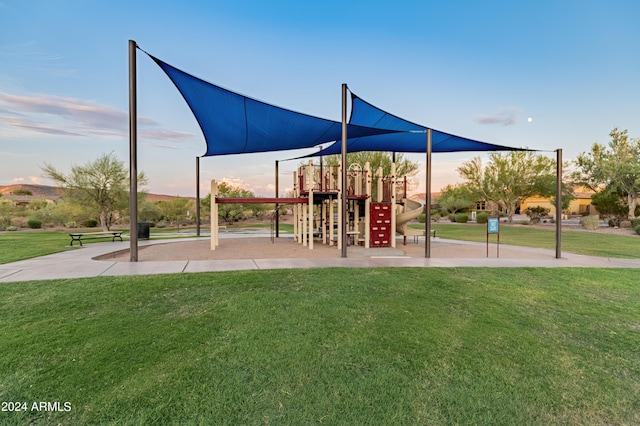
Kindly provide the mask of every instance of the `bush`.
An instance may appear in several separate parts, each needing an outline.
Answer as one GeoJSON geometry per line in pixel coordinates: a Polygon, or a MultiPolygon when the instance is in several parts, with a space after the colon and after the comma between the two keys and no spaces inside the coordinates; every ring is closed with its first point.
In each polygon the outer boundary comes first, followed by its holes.
{"type": "Polygon", "coordinates": [[[450,222],[456,222],[456,219],[454,214],[448,214],[448,216],[447,216],[450,222]]]}
{"type": "Polygon", "coordinates": [[[583,227],[589,230],[595,230],[599,228],[599,224],[600,220],[598,215],[592,215],[590,216],[586,216],[582,218],[581,223],[583,227]]]}
{"type": "Polygon", "coordinates": [[[96,227],[98,223],[96,220],[92,219],[89,219],[82,222],[82,224],[83,227],[91,228],[96,227]]]}
{"type": "Polygon", "coordinates": [[[530,219],[531,223],[539,223],[541,218],[546,216],[550,213],[550,209],[542,206],[533,206],[527,208],[524,212],[530,219]]]}
{"type": "Polygon", "coordinates": [[[469,218],[469,215],[465,213],[459,213],[455,214],[455,222],[460,223],[467,223],[469,218]]]}
{"type": "Polygon", "coordinates": [[[18,231],[19,228],[15,226],[7,226],[5,229],[5,231],[18,231]]]}
{"type": "Polygon", "coordinates": [[[638,224],[638,225],[634,227],[634,232],[635,230],[636,234],[640,235],[640,224],[638,224]]]}
{"type": "Polygon", "coordinates": [[[523,220],[519,222],[521,224],[519,225],[523,225],[527,226],[531,224],[529,223],[533,223],[533,219],[532,221],[525,220],[523,220]]]}
{"type": "Polygon", "coordinates": [[[28,219],[27,226],[31,229],[38,229],[42,228],[42,221],[35,219],[30,219],[29,221],[28,219]]]}
{"type": "Polygon", "coordinates": [[[634,229],[639,226],[640,226],[640,218],[634,218],[636,219],[631,219],[631,227],[634,229]]]}
{"type": "Polygon", "coordinates": [[[426,219],[426,214],[420,214],[418,217],[419,224],[420,223],[425,223],[426,219]]]}
{"type": "Polygon", "coordinates": [[[488,222],[488,218],[490,217],[489,213],[485,212],[481,212],[476,215],[476,222],[479,224],[485,224],[488,222]]]}

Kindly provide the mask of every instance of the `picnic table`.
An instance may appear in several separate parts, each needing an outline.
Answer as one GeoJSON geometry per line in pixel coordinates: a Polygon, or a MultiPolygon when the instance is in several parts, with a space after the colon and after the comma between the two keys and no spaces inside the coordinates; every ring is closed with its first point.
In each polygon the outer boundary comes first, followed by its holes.
{"type": "Polygon", "coordinates": [[[107,238],[111,238],[114,243],[117,237],[121,241],[123,241],[122,237],[123,231],[102,231],[100,232],[94,232],[72,233],[68,233],[71,238],[71,245],[72,247],[75,241],[79,242],[80,246],[82,246],[82,240],[107,238]]]}

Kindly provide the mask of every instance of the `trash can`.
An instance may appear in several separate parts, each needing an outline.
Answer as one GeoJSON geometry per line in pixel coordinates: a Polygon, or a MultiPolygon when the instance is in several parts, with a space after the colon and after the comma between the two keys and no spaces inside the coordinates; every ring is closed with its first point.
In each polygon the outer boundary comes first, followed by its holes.
{"type": "Polygon", "coordinates": [[[137,233],[138,239],[142,239],[147,240],[150,238],[150,231],[151,223],[149,222],[138,222],[137,225],[137,233]]]}

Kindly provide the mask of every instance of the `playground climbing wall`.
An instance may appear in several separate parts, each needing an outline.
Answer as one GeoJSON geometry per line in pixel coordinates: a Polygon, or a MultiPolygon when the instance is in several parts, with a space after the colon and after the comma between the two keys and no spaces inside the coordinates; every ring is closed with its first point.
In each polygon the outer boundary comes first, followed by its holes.
{"type": "Polygon", "coordinates": [[[371,203],[370,208],[370,247],[390,247],[392,235],[396,235],[392,230],[392,203],[371,203]]]}

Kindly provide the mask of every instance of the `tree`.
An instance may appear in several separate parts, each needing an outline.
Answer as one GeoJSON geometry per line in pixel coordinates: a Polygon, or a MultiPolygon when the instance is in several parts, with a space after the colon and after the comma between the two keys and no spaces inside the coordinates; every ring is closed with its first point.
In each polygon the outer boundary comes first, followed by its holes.
{"type": "Polygon", "coordinates": [[[536,195],[543,196],[550,196],[555,194],[555,161],[547,157],[541,156],[529,151],[512,151],[506,154],[492,153],[488,164],[485,169],[479,156],[464,163],[457,170],[467,186],[474,191],[477,197],[495,203],[505,212],[509,222],[512,222],[515,211],[526,198],[536,195]]]}
{"type": "Polygon", "coordinates": [[[605,220],[612,226],[620,226],[620,222],[628,217],[628,207],[624,201],[625,197],[614,190],[605,188],[605,189],[592,195],[591,199],[591,203],[597,210],[601,218],[605,220]]]}
{"type": "MultiPolygon", "coordinates": [[[[228,224],[232,224],[241,218],[248,209],[242,204],[220,204],[218,207],[218,215],[228,224]]],[[[254,198],[255,196],[253,192],[237,187],[231,185],[226,182],[222,182],[218,184],[218,196],[222,198],[254,198]]]]}
{"type": "Polygon", "coordinates": [[[441,189],[441,194],[438,198],[438,204],[448,212],[453,214],[459,211],[471,208],[476,204],[477,198],[474,192],[466,185],[447,185],[446,187],[441,189]]]}
{"type": "MultiPolygon", "coordinates": [[[[388,152],[370,151],[347,153],[347,167],[352,164],[357,164],[362,168],[364,168],[365,163],[369,162],[372,171],[375,173],[379,167],[382,167],[384,176],[389,176],[391,172],[392,155],[388,152]]],[[[406,159],[402,153],[396,153],[396,176],[401,177],[405,176],[410,177],[415,175],[418,171],[418,163],[406,159]]],[[[324,160],[325,164],[330,165],[337,165],[341,159],[340,155],[327,156],[324,160]]]]}
{"type": "Polygon", "coordinates": [[[640,138],[629,139],[627,130],[619,130],[615,127],[610,133],[611,140],[607,146],[598,143],[594,143],[589,153],[582,153],[577,157],[576,164],[578,168],[573,175],[576,182],[597,191],[603,187],[611,194],[620,194],[621,198],[626,198],[627,216],[630,220],[634,218],[640,190],[640,138]]]}
{"type": "Polygon", "coordinates": [[[170,221],[174,222],[178,221],[187,217],[187,212],[193,210],[193,201],[186,198],[172,198],[171,200],[165,201],[159,201],[157,204],[160,214],[170,221]]]}
{"type": "MultiPolygon", "coordinates": [[[[81,165],[72,165],[70,173],[63,173],[50,164],[46,163],[42,168],[44,175],[63,187],[66,199],[75,204],[81,205],[99,217],[102,229],[106,231],[110,229],[118,213],[125,213],[128,208],[128,195],[129,173],[123,162],[118,159],[111,153],[101,155],[97,160],[81,165]]],[[[144,174],[140,173],[138,179],[139,184],[143,185],[147,182],[144,174]]]]}

